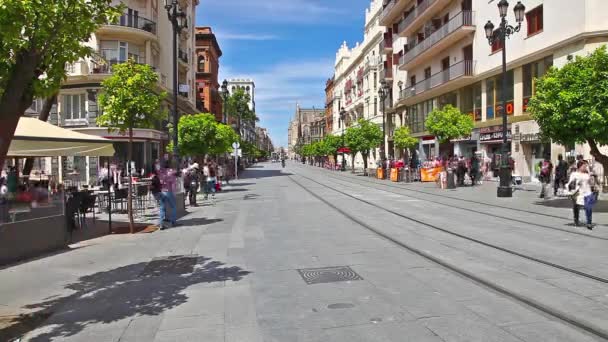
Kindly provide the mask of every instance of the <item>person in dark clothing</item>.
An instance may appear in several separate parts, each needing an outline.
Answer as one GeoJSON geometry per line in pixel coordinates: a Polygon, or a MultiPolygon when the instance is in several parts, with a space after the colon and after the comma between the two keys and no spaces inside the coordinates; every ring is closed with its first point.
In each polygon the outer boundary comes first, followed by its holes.
{"type": "Polygon", "coordinates": [[[164,222],[166,214],[165,205],[165,201],[163,197],[162,190],[162,186],[161,181],[158,174],[158,170],[154,169],[152,172],[152,177],[151,181],[150,190],[159,205],[159,211],[158,226],[161,230],[165,229],[164,222]]]}
{"type": "Polygon", "coordinates": [[[554,195],[557,196],[558,190],[560,188],[564,187],[567,181],[568,165],[561,154],[559,154],[558,157],[558,163],[555,169],[554,191],[554,195]]]}

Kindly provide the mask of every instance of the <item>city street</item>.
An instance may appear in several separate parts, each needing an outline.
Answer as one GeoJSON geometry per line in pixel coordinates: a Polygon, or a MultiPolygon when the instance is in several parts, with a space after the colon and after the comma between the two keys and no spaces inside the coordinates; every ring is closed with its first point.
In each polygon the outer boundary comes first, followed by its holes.
{"type": "Polygon", "coordinates": [[[608,338],[608,214],[600,202],[595,219],[598,224],[594,231],[570,226],[571,210],[556,199],[540,203],[534,187],[516,191],[512,199],[496,199],[495,183],[449,191],[436,189],[433,184],[395,184],[345,172],[334,172],[289,161],[284,169],[278,162],[254,165],[217,195],[215,202],[188,209],[189,214],[179,220],[180,226],[148,234],[112,235],[72,245],[71,249],[0,269],[0,341],[21,337],[21,341],[202,341],[206,342],[403,341],[487,342],[496,341],[602,341],[608,338]]]}

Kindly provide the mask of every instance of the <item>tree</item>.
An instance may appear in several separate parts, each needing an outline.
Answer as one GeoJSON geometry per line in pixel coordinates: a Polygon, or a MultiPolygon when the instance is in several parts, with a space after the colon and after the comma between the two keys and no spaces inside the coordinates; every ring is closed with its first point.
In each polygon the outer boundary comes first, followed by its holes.
{"type": "Polygon", "coordinates": [[[327,151],[327,155],[332,155],[334,159],[334,162],[337,162],[338,150],[339,148],[343,147],[343,142],[342,137],[333,135],[326,135],[323,140],[327,151]]]}
{"type": "Polygon", "coordinates": [[[402,126],[397,128],[394,132],[393,140],[396,147],[403,151],[403,158],[404,162],[407,162],[406,155],[406,151],[418,144],[418,140],[410,135],[409,127],[405,126],[402,126]]]}
{"type": "Polygon", "coordinates": [[[232,144],[240,139],[239,138],[235,131],[229,126],[221,123],[216,123],[216,133],[213,144],[210,148],[209,152],[212,154],[217,155],[233,151],[232,150],[232,144]]]}
{"type": "Polygon", "coordinates": [[[226,107],[227,115],[232,117],[237,120],[237,134],[241,135],[241,126],[242,122],[255,121],[259,121],[256,115],[253,111],[249,106],[249,103],[251,99],[249,94],[245,93],[244,89],[237,89],[227,98],[226,107]]]}
{"type": "MultiPolygon", "coordinates": [[[[122,133],[128,132],[128,161],[132,161],[132,148],[133,128],[140,127],[147,128],[152,127],[166,115],[160,109],[162,99],[166,96],[165,92],[157,93],[158,79],[157,73],[147,64],[137,64],[131,59],[125,63],[114,65],[112,69],[112,75],[102,82],[102,92],[99,97],[99,105],[102,113],[97,119],[97,124],[102,127],[107,127],[109,131],[117,130],[122,133]]],[[[128,176],[128,211],[130,232],[134,233],[132,203],[132,179],[128,176]]]]}
{"type": "Polygon", "coordinates": [[[608,155],[600,153],[599,146],[608,144],[608,55],[606,46],[602,46],[589,55],[584,57],[578,56],[560,69],[551,68],[543,78],[536,80],[536,93],[529,101],[528,108],[532,116],[540,126],[542,137],[550,139],[562,145],[572,146],[576,143],[588,143],[592,154],[604,167],[608,169],[608,155]]]}
{"type": "MultiPolygon", "coordinates": [[[[348,146],[351,150],[351,155],[354,163],[354,157],[357,152],[362,154],[364,165],[364,173],[367,173],[368,159],[370,150],[376,148],[382,143],[383,137],[383,133],[379,126],[364,119],[359,119],[356,126],[347,129],[345,138],[348,146]],[[350,138],[348,133],[351,129],[350,138]]],[[[353,168],[354,171],[354,164],[353,168]]]]}
{"type": "Polygon", "coordinates": [[[65,66],[91,54],[91,49],[80,43],[89,40],[92,34],[100,25],[115,21],[121,13],[123,6],[110,6],[110,0],[25,1],[21,0],[3,0],[0,6],[0,76],[0,149],[0,165],[3,164],[20,117],[31,104],[34,97],[46,98],[57,92],[66,75],[65,66]]]}
{"type": "Polygon", "coordinates": [[[217,124],[215,118],[212,114],[204,113],[180,116],[178,130],[178,149],[181,156],[204,156],[209,153],[211,146],[216,138],[217,132],[217,124]]]}
{"type": "Polygon", "coordinates": [[[474,127],[474,122],[471,117],[460,112],[461,111],[451,105],[447,105],[440,109],[436,109],[431,112],[425,121],[425,125],[430,133],[434,135],[441,142],[447,142],[453,139],[464,137],[470,135],[474,127]]]}

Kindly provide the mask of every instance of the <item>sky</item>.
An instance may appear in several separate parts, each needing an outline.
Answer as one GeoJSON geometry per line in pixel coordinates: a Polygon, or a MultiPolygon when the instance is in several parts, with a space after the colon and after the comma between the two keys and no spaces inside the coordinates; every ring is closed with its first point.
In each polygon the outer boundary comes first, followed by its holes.
{"type": "Polygon", "coordinates": [[[287,147],[287,129],[298,102],[302,107],[324,108],[325,102],[325,81],[333,75],[336,52],[344,40],[352,47],[358,41],[362,41],[366,8],[371,0],[201,0],[197,8],[196,26],[210,26],[216,35],[223,54],[220,60],[220,83],[226,78],[252,78],[255,83],[256,112],[260,119],[259,125],[269,129],[274,145],[287,147]]]}

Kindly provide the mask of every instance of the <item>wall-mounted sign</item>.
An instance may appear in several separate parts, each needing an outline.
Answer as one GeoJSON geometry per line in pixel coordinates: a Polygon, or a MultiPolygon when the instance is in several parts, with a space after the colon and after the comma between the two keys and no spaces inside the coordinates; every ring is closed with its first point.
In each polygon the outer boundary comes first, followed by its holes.
{"type": "Polygon", "coordinates": [[[180,84],[178,88],[178,91],[184,93],[190,92],[189,91],[189,85],[187,84],[180,84]]]}
{"type": "MultiPolygon", "coordinates": [[[[506,103],[507,115],[513,115],[514,113],[514,105],[513,101],[510,101],[506,103]]],[[[502,102],[501,101],[500,104],[496,105],[495,108],[495,112],[498,117],[503,111],[502,104],[502,102]]]]}
{"type": "MultiPolygon", "coordinates": [[[[502,141],[503,139],[503,132],[501,131],[495,131],[497,132],[484,133],[480,133],[479,138],[480,142],[487,142],[502,141]]],[[[510,128],[507,132],[507,140],[511,140],[512,137],[510,128]]]]}

